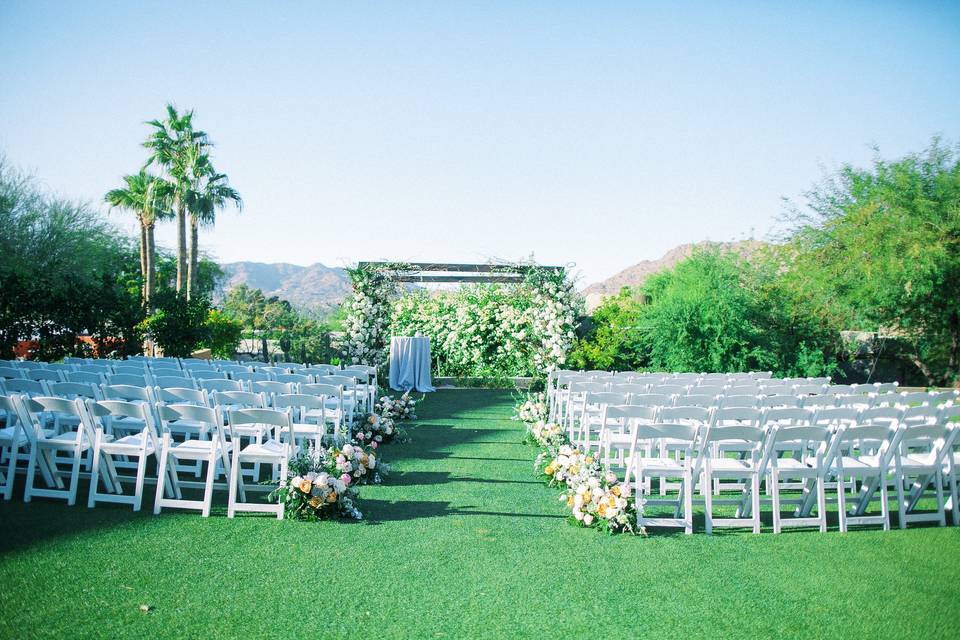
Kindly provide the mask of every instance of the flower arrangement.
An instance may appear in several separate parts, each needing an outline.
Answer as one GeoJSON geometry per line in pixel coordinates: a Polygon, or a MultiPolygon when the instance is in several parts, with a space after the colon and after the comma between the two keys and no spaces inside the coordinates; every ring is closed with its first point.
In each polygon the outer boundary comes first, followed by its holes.
{"type": "Polygon", "coordinates": [[[352,281],[353,293],[346,303],[347,316],[345,321],[346,339],[342,346],[345,358],[352,363],[381,367],[387,360],[387,345],[389,340],[390,298],[396,293],[396,286],[390,273],[402,269],[402,265],[386,265],[372,266],[368,265],[346,270],[352,281]]]}
{"type": "Polygon", "coordinates": [[[619,482],[616,475],[608,472],[599,476],[592,476],[569,487],[560,497],[560,501],[565,503],[571,510],[571,521],[580,526],[596,528],[611,533],[640,533],[637,524],[638,513],[636,500],[632,498],[629,485],[619,482]]]}
{"type": "Polygon", "coordinates": [[[398,398],[393,398],[389,396],[381,396],[374,407],[376,412],[380,417],[394,421],[415,420],[416,418],[415,410],[416,400],[410,397],[410,392],[408,391],[398,398]]]}
{"type": "MultiPolygon", "coordinates": [[[[578,526],[598,529],[610,533],[644,533],[637,523],[640,509],[628,483],[621,483],[616,474],[604,469],[593,454],[571,444],[565,431],[557,424],[541,420],[526,424],[527,442],[537,447],[540,451],[534,463],[534,469],[542,480],[550,487],[563,487],[564,491],[559,498],[571,511],[570,523],[578,526]]],[[[521,405],[517,406],[517,420],[521,414],[521,405]]]]}
{"type": "Polygon", "coordinates": [[[519,403],[515,406],[513,420],[520,421],[528,425],[538,423],[543,423],[548,419],[549,411],[545,394],[542,392],[532,394],[528,394],[523,402],[519,403]]]}
{"type": "Polygon", "coordinates": [[[397,426],[392,418],[374,413],[357,414],[354,421],[354,427],[353,442],[359,445],[368,447],[374,450],[383,444],[395,441],[406,442],[406,432],[397,426]]]}
{"type": "Polygon", "coordinates": [[[334,459],[330,457],[331,450],[311,448],[309,451],[300,453],[290,459],[288,477],[281,480],[279,486],[268,496],[272,500],[276,500],[285,505],[285,517],[292,519],[314,520],[338,517],[360,520],[363,516],[356,504],[356,490],[350,486],[350,479],[334,472],[336,464],[334,459]]]}
{"type": "Polygon", "coordinates": [[[361,445],[347,442],[341,448],[333,447],[327,450],[327,458],[333,462],[331,472],[339,474],[339,479],[347,485],[356,484],[378,484],[382,482],[383,477],[389,474],[389,467],[379,461],[373,447],[367,448],[361,445]]]}

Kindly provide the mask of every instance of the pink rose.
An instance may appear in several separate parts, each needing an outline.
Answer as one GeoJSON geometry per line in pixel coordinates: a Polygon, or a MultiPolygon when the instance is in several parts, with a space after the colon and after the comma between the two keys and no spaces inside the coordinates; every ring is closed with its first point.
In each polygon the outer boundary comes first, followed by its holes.
{"type": "Polygon", "coordinates": [[[376,441],[372,441],[370,444],[370,446],[374,449],[376,449],[378,447],[378,443],[376,441]]]}
{"type": "Polygon", "coordinates": [[[363,432],[359,432],[356,436],[357,440],[358,440],[362,441],[364,438],[365,437],[363,432]]]}
{"type": "Polygon", "coordinates": [[[343,473],[340,478],[342,482],[346,485],[350,484],[352,479],[350,475],[346,473],[343,473]]]}

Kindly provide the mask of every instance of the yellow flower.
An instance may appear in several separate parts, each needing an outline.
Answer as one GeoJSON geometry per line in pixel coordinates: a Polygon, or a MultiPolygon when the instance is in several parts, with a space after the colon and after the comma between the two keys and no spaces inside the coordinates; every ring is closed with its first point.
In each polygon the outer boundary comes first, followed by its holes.
{"type": "Polygon", "coordinates": [[[610,496],[607,501],[610,507],[615,507],[616,505],[616,499],[614,496],[610,496]]]}
{"type": "Polygon", "coordinates": [[[605,514],[607,508],[605,504],[601,502],[598,506],[597,512],[602,518],[605,514]]]}
{"type": "Polygon", "coordinates": [[[590,456],[588,456],[585,458],[585,462],[588,466],[589,465],[593,464],[594,459],[590,456]]]}
{"type": "Polygon", "coordinates": [[[567,506],[571,508],[574,504],[574,495],[569,495],[567,501],[567,506]]]}
{"type": "Polygon", "coordinates": [[[544,473],[547,475],[553,475],[555,471],[555,470],[552,464],[550,464],[544,469],[544,473]]]}
{"type": "Polygon", "coordinates": [[[571,474],[575,475],[579,473],[580,467],[579,465],[575,464],[570,466],[570,470],[571,474]]]}
{"type": "Polygon", "coordinates": [[[328,495],[327,500],[327,502],[331,503],[335,503],[337,500],[337,494],[334,490],[328,495]]]}
{"type": "Polygon", "coordinates": [[[300,482],[299,489],[304,493],[310,493],[312,486],[312,484],[310,480],[305,479],[300,482]]]}
{"type": "Polygon", "coordinates": [[[616,496],[620,496],[621,494],[621,489],[619,485],[618,485],[616,486],[615,486],[611,489],[612,493],[616,496]]]}
{"type": "Polygon", "coordinates": [[[309,504],[313,509],[316,509],[320,507],[321,503],[322,503],[321,498],[315,496],[310,499],[309,504]]]}

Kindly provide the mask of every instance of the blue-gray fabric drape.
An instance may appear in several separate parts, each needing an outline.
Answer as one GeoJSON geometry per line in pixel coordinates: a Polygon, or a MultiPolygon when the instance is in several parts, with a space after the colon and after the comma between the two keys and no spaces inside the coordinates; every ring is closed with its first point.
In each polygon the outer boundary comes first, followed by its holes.
{"type": "Polygon", "coordinates": [[[412,389],[421,392],[431,392],[436,390],[432,385],[431,372],[430,341],[428,337],[402,337],[396,336],[391,338],[389,382],[391,389],[399,391],[408,391],[412,389]]]}

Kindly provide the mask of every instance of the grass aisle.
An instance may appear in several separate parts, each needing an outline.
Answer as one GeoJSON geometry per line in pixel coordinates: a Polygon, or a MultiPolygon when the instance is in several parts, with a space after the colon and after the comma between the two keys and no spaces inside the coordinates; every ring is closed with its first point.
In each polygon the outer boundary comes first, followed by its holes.
{"type": "Polygon", "coordinates": [[[960,530],[952,527],[820,534],[810,531],[755,536],[739,532],[713,536],[656,535],[648,539],[611,537],[566,526],[557,493],[531,478],[533,450],[521,444],[521,426],[510,421],[511,395],[503,391],[441,391],[428,398],[410,444],[389,446],[383,456],[395,466],[389,485],[361,489],[365,523],[296,523],[260,517],[225,518],[225,494],[216,496],[221,508],[209,520],[192,513],[165,512],[162,516],[136,515],[121,507],[70,508],[49,501],[0,503],[0,636],[7,638],[48,637],[489,637],[618,636],[707,637],[752,636],[855,637],[960,636],[960,530]]]}

